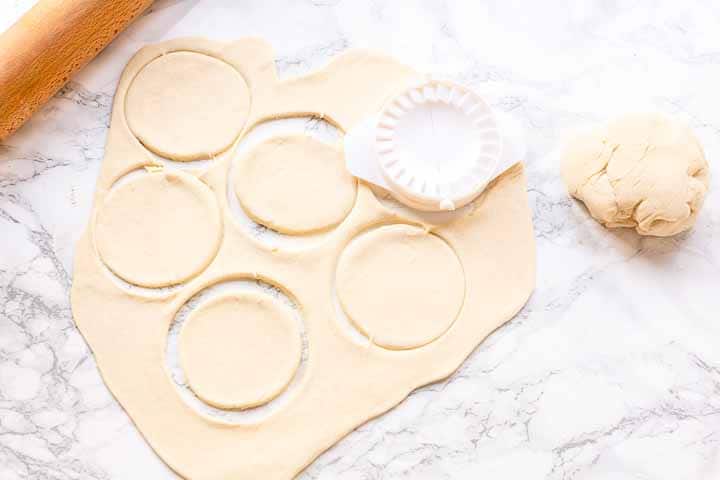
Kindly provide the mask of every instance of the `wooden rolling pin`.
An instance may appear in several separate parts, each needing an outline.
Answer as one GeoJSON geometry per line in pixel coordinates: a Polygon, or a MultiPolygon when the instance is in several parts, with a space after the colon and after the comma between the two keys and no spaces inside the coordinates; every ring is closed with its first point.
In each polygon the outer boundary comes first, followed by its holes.
{"type": "Polygon", "coordinates": [[[34,7],[0,37],[0,141],[24,123],[38,108],[61,88],[75,72],[87,63],[136,17],[151,4],[153,0],[40,0],[34,7]]]}

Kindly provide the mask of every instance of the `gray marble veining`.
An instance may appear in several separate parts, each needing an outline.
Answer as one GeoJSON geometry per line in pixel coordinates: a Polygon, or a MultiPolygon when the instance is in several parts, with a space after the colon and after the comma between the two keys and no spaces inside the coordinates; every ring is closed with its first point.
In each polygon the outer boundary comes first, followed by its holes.
{"type": "MultiPolygon", "coordinates": [[[[701,0],[544,2],[376,1],[175,1],[161,0],[63,89],[24,127],[0,147],[0,479],[104,479],[175,478],[146,444],[105,387],[86,345],[74,326],[68,300],[74,244],[88,219],[117,79],[129,57],[142,45],[179,35],[200,35],[223,39],[259,34],[276,46],[278,67],[283,77],[306,72],[347,48],[377,48],[425,70],[443,72],[478,89],[499,109],[515,117],[527,132],[529,192],[538,249],[538,286],[528,305],[513,321],[489,337],[450,380],[418,390],[393,411],[359,428],[322,456],[301,476],[306,479],[495,479],[601,480],[720,479],[720,162],[720,4],[701,0]],[[629,231],[608,231],[596,224],[576,202],[569,200],[559,179],[556,149],[566,132],[626,109],[650,108],[675,114],[689,121],[704,146],[713,172],[711,190],[695,229],[674,239],[641,238],[629,231]]],[[[0,5],[0,18],[15,15],[31,2],[15,1],[0,5]]]]}

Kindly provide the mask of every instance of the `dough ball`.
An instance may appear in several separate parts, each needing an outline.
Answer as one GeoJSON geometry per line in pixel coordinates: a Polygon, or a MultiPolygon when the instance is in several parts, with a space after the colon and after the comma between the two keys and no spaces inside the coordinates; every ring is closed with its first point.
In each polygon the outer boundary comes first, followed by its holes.
{"type": "Polygon", "coordinates": [[[709,184],[708,165],[701,146],[689,128],[677,120],[656,114],[629,114],[613,120],[607,125],[575,137],[566,148],[562,161],[562,175],[571,195],[584,202],[592,216],[606,227],[632,227],[641,235],[671,236],[691,228],[705,197],[709,184]]]}
{"type": "Polygon", "coordinates": [[[465,291],[464,274],[458,258],[450,247],[438,237],[418,227],[407,225],[390,225],[377,228],[354,239],[341,255],[337,269],[336,284],[338,298],[344,311],[355,326],[375,344],[390,349],[407,349],[420,347],[434,341],[450,328],[462,307],[465,291]]]}
{"type": "Polygon", "coordinates": [[[180,332],[179,349],[181,364],[190,386],[196,395],[208,403],[220,408],[249,408],[266,403],[281,393],[292,379],[301,361],[302,343],[300,329],[289,308],[278,304],[269,296],[252,292],[243,292],[217,297],[200,306],[191,314],[180,332]]]}
{"type": "Polygon", "coordinates": [[[182,172],[161,172],[144,174],[112,189],[98,211],[94,233],[97,250],[103,261],[116,275],[130,283],[146,287],[162,287],[180,283],[200,273],[213,259],[219,246],[222,234],[221,216],[214,196],[210,188],[193,176],[182,172]]]}
{"type": "Polygon", "coordinates": [[[247,84],[242,76],[229,64],[210,56],[193,52],[175,52],[158,57],[146,65],[136,76],[128,89],[125,104],[125,112],[128,125],[135,136],[152,152],[171,159],[182,161],[208,158],[229,148],[245,126],[250,107],[250,96],[247,84]]]}
{"type": "Polygon", "coordinates": [[[239,202],[245,211],[254,221],[282,233],[293,234],[304,234],[328,229],[342,222],[354,205],[357,187],[355,178],[346,170],[342,150],[307,136],[296,135],[275,137],[260,144],[238,161],[234,176],[234,189],[239,202]]]}

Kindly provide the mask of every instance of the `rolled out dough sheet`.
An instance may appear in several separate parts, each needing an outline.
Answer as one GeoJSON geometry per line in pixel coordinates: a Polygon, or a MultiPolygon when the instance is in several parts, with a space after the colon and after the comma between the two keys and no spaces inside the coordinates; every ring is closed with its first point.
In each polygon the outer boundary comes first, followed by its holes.
{"type": "MultiPolygon", "coordinates": [[[[267,245],[238,223],[228,201],[238,182],[229,177],[232,166],[243,160],[234,151],[253,127],[272,118],[318,115],[345,132],[418,77],[414,71],[392,59],[362,51],[347,51],[313,74],[281,81],[277,77],[271,47],[256,38],[227,43],[181,38],[141,49],[128,64],[117,88],[106,149],[89,226],[77,245],[72,296],[74,319],[93,351],[103,379],[153,449],[178,475],[194,479],[286,479],[294,477],[324,451],[361,424],[391,409],[418,387],[450,376],[485,337],[515,315],[527,301],[535,283],[535,249],[523,167],[517,164],[498,177],[478,199],[440,224],[383,203],[365,183],[348,184],[346,177],[325,168],[316,192],[335,208],[320,211],[324,218],[311,217],[296,225],[286,209],[256,212],[258,221],[273,219],[292,232],[329,227],[321,241],[295,249],[267,245]],[[199,412],[182,397],[166,366],[167,337],[179,310],[192,298],[216,284],[235,279],[259,279],[281,290],[297,305],[307,350],[303,368],[296,369],[298,341],[284,314],[242,303],[255,300],[235,294],[215,305],[212,299],[198,306],[181,331],[180,353],[197,396],[221,406],[249,406],[273,397],[291,375],[299,375],[285,403],[270,414],[249,421],[230,423],[199,412]],[[148,148],[182,162],[209,153],[212,161],[196,170],[182,170],[151,155],[148,148]],[[113,278],[113,271],[132,283],[153,287],[181,283],[151,295],[113,278]],[[229,376],[247,371],[248,365],[231,372],[232,361],[253,362],[259,367],[243,382],[229,376]],[[222,312],[238,312],[237,322],[251,321],[245,329],[222,312]],[[259,350],[252,346],[251,334],[267,340],[259,350]],[[268,386],[253,374],[268,371],[268,386]],[[168,102],[174,91],[190,97],[168,102]],[[182,128],[180,142],[167,129],[182,128]],[[259,321],[287,322],[270,328],[259,321]],[[343,320],[336,297],[351,321],[343,320]],[[208,105],[191,96],[213,98],[208,105]],[[141,178],[119,181],[132,172],[141,178]],[[364,342],[352,335],[353,324],[364,342]],[[233,145],[221,152],[231,135],[233,145]],[[348,190],[355,195],[348,208],[348,190]]],[[[268,190],[257,193],[260,209],[270,195],[287,198],[304,190],[266,177],[261,169],[252,173],[268,190]]],[[[298,199],[299,203],[318,203],[314,197],[298,199]]],[[[270,153],[269,165],[283,165],[270,153]]],[[[298,141],[301,152],[312,142],[298,141]]]]}

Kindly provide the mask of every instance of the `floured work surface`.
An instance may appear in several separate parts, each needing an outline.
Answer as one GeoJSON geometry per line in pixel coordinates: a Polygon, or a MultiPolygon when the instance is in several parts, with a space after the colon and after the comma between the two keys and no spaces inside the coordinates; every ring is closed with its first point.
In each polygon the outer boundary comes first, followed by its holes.
{"type": "Polygon", "coordinates": [[[93,213],[76,252],[72,305],[76,323],[92,349],[105,382],[156,452],[181,476],[196,479],[285,479],[294,477],[317,456],[359,425],[399,404],[413,389],[449,376],[488,334],[518,313],[535,285],[535,250],[523,168],[517,164],[495,180],[475,202],[438,222],[386,203],[366,185],[355,181],[333,162],[342,162],[341,145],[321,145],[304,135],[273,138],[248,153],[239,150],[255,126],[272,119],[313,115],[346,131],[417,77],[417,73],[389,58],[358,51],[347,52],[316,73],[279,82],[271,48],[261,40],[247,39],[228,44],[198,39],[180,39],[142,49],[128,64],[118,87],[93,213]],[[288,236],[318,235],[314,241],[286,247],[267,243],[239,220],[234,205],[247,210],[247,217],[267,223],[288,236]],[[167,363],[169,339],[180,312],[196,303],[179,333],[179,358],[194,401],[179,387],[167,363]],[[201,297],[217,285],[254,280],[281,292],[277,296],[233,291],[206,300],[201,297]],[[296,306],[297,324],[287,305],[274,305],[282,296],[296,306]],[[227,417],[207,414],[208,409],[230,409],[227,417]],[[189,170],[187,161],[210,159],[189,170]]]}

